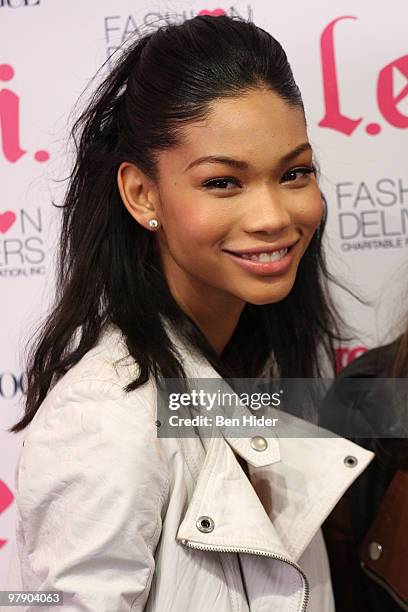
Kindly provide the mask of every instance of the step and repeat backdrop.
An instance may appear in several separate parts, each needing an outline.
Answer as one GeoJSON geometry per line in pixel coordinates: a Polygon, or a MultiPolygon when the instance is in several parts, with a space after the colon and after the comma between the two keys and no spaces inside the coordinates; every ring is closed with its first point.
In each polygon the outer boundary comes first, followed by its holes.
{"type": "Polygon", "coordinates": [[[156,2],[149,0],[83,0],[0,0],[0,330],[0,590],[5,579],[14,538],[14,470],[24,437],[24,431],[14,436],[6,431],[22,413],[25,387],[24,362],[26,343],[39,320],[45,315],[53,295],[56,245],[60,216],[53,202],[60,205],[73,156],[67,134],[74,118],[73,108],[87,84],[96,71],[127,38],[166,22],[179,22],[202,13],[238,15],[251,20],[274,35],[285,48],[303,96],[310,139],[321,169],[321,187],[328,200],[327,256],[330,270],[338,279],[370,303],[363,305],[335,287],[334,295],[354,333],[352,340],[337,350],[340,369],[368,348],[393,340],[402,330],[403,318],[408,307],[408,137],[408,40],[406,34],[408,6],[405,0],[391,0],[385,3],[316,0],[307,3],[297,0],[287,3],[260,0],[223,2],[190,1],[156,2]]]}

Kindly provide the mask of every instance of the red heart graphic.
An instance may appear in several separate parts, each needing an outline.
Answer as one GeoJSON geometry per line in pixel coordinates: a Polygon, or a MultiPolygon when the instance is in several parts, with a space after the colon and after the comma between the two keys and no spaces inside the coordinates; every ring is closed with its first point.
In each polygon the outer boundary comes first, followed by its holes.
{"type": "Polygon", "coordinates": [[[10,211],[6,211],[5,213],[0,214],[0,232],[5,233],[7,232],[14,223],[16,219],[16,216],[14,212],[10,211]]]}
{"type": "MultiPolygon", "coordinates": [[[[13,503],[14,496],[11,491],[4,482],[0,479],[0,514],[7,508],[13,503]]],[[[0,550],[7,542],[7,540],[0,539],[0,550]]]]}
{"type": "Polygon", "coordinates": [[[225,15],[226,13],[224,9],[219,8],[211,11],[209,10],[204,9],[200,11],[199,11],[198,15],[211,15],[216,16],[225,15]]]}

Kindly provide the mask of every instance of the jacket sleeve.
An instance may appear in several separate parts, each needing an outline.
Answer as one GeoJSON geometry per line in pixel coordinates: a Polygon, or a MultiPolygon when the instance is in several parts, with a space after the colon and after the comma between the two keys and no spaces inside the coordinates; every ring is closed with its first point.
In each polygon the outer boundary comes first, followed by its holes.
{"type": "MultiPolygon", "coordinates": [[[[30,560],[22,570],[23,589],[63,591],[63,612],[83,611],[90,612],[140,612],[144,609],[155,568],[154,553],[160,534],[168,487],[168,469],[156,431],[154,408],[133,393],[126,394],[118,384],[96,380],[85,380],[63,388],[58,397],[52,392],[35,416],[25,441],[19,465],[16,500],[24,532],[24,558],[30,560]]],[[[55,606],[40,609],[54,611],[55,606]]]]}

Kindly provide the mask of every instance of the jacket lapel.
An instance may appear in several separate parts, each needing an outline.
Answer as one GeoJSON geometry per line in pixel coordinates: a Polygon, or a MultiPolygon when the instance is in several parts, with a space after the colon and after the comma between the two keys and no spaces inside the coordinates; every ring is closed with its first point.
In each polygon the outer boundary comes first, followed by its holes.
{"type": "MultiPolygon", "coordinates": [[[[342,495],[374,457],[373,453],[346,439],[337,437],[322,437],[322,429],[289,414],[276,411],[276,415],[284,416],[286,430],[292,437],[279,438],[279,430],[270,429],[268,437],[263,426],[261,434],[267,441],[267,447],[261,451],[253,449],[252,437],[230,437],[223,428],[213,427],[212,436],[191,432],[191,437],[178,438],[196,485],[177,533],[178,541],[195,543],[198,547],[242,551],[283,557],[296,562],[342,495]],[[251,480],[246,475],[236,458],[234,452],[247,461],[251,480]],[[262,492],[263,504],[257,492],[262,492]]],[[[185,345],[166,321],[167,330],[181,357],[187,376],[194,379],[207,378],[218,379],[224,391],[235,392],[209,363],[191,347],[185,345]]],[[[243,403],[238,404],[238,414],[252,414],[243,403]]]]}

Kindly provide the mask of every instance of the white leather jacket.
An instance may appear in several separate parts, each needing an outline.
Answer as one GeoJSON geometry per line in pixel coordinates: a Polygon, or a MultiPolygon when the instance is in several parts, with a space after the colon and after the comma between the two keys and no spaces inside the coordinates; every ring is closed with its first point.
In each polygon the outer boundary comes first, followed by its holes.
{"type": "MultiPolygon", "coordinates": [[[[332,612],[334,607],[328,562],[320,526],[342,495],[373,458],[374,454],[343,438],[279,438],[279,433],[272,433],[263,449],[257,450],[251,437],[231,438],[227,436],[158,438],[155,379],[127,394],[122,388],[135,377],[136,365],[129,355],[119,328],[106,326],[97,345],[52,388],[28,427],[15,474],[17,514],[16,541],[6,588],[33,591],[63,591],[63,612],[93,612],[332,612]],[[258,481],[273,500],[269,509],[262,504],[252,483],[258,481]],[[251,479],[247,477],[235,455],[247,461],[251,479]]],[[[189,377],[221,379],[218,373],[168,326],[168,332],[178,349],[189,377]]],[[[13,610],[56,610],[60,607],[27,605],[13,610]]]]}

